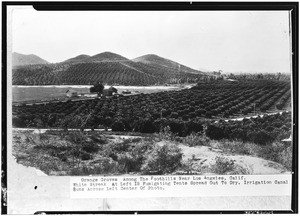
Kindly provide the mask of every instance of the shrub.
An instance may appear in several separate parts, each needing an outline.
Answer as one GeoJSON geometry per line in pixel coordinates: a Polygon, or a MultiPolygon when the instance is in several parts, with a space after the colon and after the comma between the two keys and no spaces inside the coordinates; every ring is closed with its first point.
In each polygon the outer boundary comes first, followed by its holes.
{"type": "Polygon", "coordinates": [[[206,130],[206,135],[211,139],[218,140],[223,139],[227,136],[226,135],[223,129],[218,126],[214,125],[209,125],[206,130]]]}
{"type": "Polygon", "coordinates": [[[288,170],[292,171],[293,155],[293,147],[294,146],[290,145],[284,149],[280,154],[279,152],[279,161],[278,159],[279,163],[280,163],[285,166],[288,170]]]}
{"type": "MultiPolygon", "coordinates": [[[[140,172],[141,167],[144,162],[146,158],[146,152],[151,150],[153,147],[153,142],[142,142],[138,143],[131,149],[130,154],[126,159],[127,167],[127,171],[130,172],[140,172]]],[[[120,164],[119,160],[118,161],[120,164]]]]}
{"type": "Polygon", "coordinates": [[[171,144],[168,143],[161,146],[160,145],[156,145],[147,155],[146,160],[141,169],[143,173],[148,174],[165,174],[174,172],[175,170],[181,166],[182,155],[181,150],[177,145],[171,144]]]}
{"type": "Polygon", "coordinates": [[[188,146],[209,146],[210,142],[210,139],[204,135],[200,133],[191,133],[190,135],[185,137],[183,140],[184,144],[188,144],[188,146]]]}
{"type": "Polygon", "coordinates": [[[36,154],[32,155],[28,155],[27,160],[28,160],[28,164],[24,164],[24,165],[28,166],[33,166],[39,169],[49,175],[54,171],[60,171],[66,169],[65,164],[61,162],[59,158],[53,157],[50,155],[43,155],[36,154]]]}
{"type": "Polygon", "coordinates": [[[261,147],[253,143],[250,143],[246,142],[246,143],[239,141],[222,140],[220,141],[215,142],[215,146],[213,147],[221,149],[226,152],[235,154],[248,155],[254,155],[258,153],[261,148],[261,147]]]}
{"type": "Polygon", "coordinates": [[[292,151],[292,147],[291,143],[290,145],[280,142],[275,142],[270,145],[264,146],[258,154],[258,156],[263,158],[269,160],[279,163],[286,167],[287,169],[291,170],[292,168],[292,162],[293,156],[292,151]]]}
{"type": "Polygon", "coordinates": [[[274,138],[270,136],[270,134],[264,130],[260,130],[262,131],[254,132],[250,133],[249,136],[252,141],[257,144],[261,145],[265,145],[273,141],[274,138]]]}
{"type": "Polygon", "coordinates": [[[253,143],[246,142],[246,143],[238,141],[220,140],[222,141],[213,141],[209,143],[212,147],[220,149],[228,153],[238,154],[245,155],[249,155],[262,158],[266,160],[270,160],[281,164],[286,168],[290,170],[292,169],[292,145],[290,144],[279,142],[273,142],[272,144],[266,145],[261,145],[253,143]]]}
{"type": "Polygon", "coordinates": [[[126,152],[118,154],[118,161],[117,159],[118,165],[118,169],[120,173],[139,172],[144,160],[145,160],[144,154],[143,152],[139,152],[140,151],[136,149],[131,152],[126,152]],[[138,152],[138,155],[137,153],[138,152]],[[140,153],[142,154],[139,154],[140,153]]]}
{"type": "Polygon", "coordinates": [[[144,133],[154,133],[156,131],[156,127],[152,119],[147,118],[145,119],[140,118],[134,122],[134,131],[144,133]]]}
{"type": "Polygon", "coordinates": [[[122,120],[118,119],[114,121],[113,122],[111,126],[112,131],[124,131],[125,129],[125,125],[122,120]]]}
{"type": "Polygon", "coordinates": [[[118,152],[128,151],[128,149],[132,146],[130,145],[131,143],[126,140],[122,141],[124,142],[118,143],[113,142],[106,145],[105,144],[105,149],[108,150],[110,150],[118,152]]]}
{"type": "Polygon", "coordinates": [[[13,127],[19,127],[23,128],[21,127],[26,127],[26,124],[24,120],[23,121],[24,117],[23,120],[21,115],[19,117],[17,116],[13,116],[12,119],[12,123],[13,127]]]}
{"type": "Polygon", "coordinates": [[[201,122],[198,122],[190,121],[186,123],[185,126],[185,130],[184,135],[186,135],[190,134],[194,132],[195,133],[202,132],[203,130],[203,126],[201,122]]]}
{"type": "Polygon", "coordinates": [[[79,166],[74,168],[70,170],[70,175],[85,175],[98,174],[117,173],[117,162],[113,161],[111,158],[103,157],[95,161],[94,161],[88,164],[89,165],[79,166]]]}
{"type": "Polygon", "coordinates": [[[92,159],[92,155],[85,152],[81,153],[81,159],[84,160],[88,160],[92,159]]]}
{"type": "Polygon", "coordinates": [[[94,142],[101,144],[107,144],[108,142],[107,138],[103,136],[100,135],[100,136],[96,133],[98,132],[92,132],[91,137],[90,135],[90,139],[94,142]]]}
{"type": "Polygon", "coordinates": [[[170,128],[171,127],[168,126],[164,127],[157,135],[156,133],[156,137],[159,141],[164,140],[172,141],[175,140],[176,134],[172,133],[170,128]]]}
{"type": "MultiPolygon", "coordinates": [[[[137,143],[143,140],[142,139],[141,137],[135,137],[137,138],[126,139],[132,143],[137,143]]],[[[124,140],[124,142],[125,142],[125,141],[124,140]]]]}
{"type": "Polygon", "coordinates": [[[226,174],[226,173],[234,171],[235,167],[235,161],[231,159],[226,158],[223,156],[216,156],[215,161],[215,165],[214,163],[211,167],[213,173],[220,174],[226,174]]]}
{"type": "Polygon", "coordinates": [[[90,153],[97,152],[99,150],[99,146],[97,144],[93,143],[84,143],[82,149],[83,150],[86,152],[90,153]]]}
{"type": "Polygon", "coordinates": [[[134,166],[135,162],[135,161],[131,154],[127,152],[119,154],[118,153],[117,159],[118,157],[118,169],[122,174],[123,172],[128,173],[130,170],[131,172],[131,167],[134,166]]]}
{"type": "Polygon", "coordinates": [[[146,152],[153,148],[153,142],[141,141],[141,138],[135,138],[133,139],[127,139],[120,143],[110,143],[104,146],[103,151],[101,151],[101,155],[111,158],[113,160],[117,163],[116,168],[117,169],[119,173],[140,172],[141,167],[145,159],[147,153],[146,152]]]}
{"type": "Polygon", "coordinates": [[[67,135],[66,139],[72,143],[77,144],[82,144],[85,140],[86,137],[85,136],[81,131],[73,131],[67,135]]]}
{"type": "Polygon", "coordinates": [[[171,119],[171,120],[168,125],[169,125],[170,129],[171,132],[180,136],[184,135],[182,134],[184,130],[184,122],[179,120],[171,119]]]}

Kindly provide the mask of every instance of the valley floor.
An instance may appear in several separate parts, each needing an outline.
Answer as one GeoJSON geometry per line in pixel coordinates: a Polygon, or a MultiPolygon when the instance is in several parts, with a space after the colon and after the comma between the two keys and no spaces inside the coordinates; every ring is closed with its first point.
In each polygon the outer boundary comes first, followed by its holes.
{"type": "MultiPolygon", "coordinates": [[[[13,85],[12,91],[13,103],[17,104],[18,103],[46,103],[52,101],[63,101],[69,99],[66,95],[67,90],[76,92],[79,94],[84,94],[89,93],[89,88],[90,90],[91,85],[41,85],[31,86],[13,85]]],[[[154,93],[164,91],[180,90],[190,88],[197,84],[175,84],[171,85],[164,86],[162,85],[158,86],[113,86],[118,89],[119,94],[126,90],[131,91],[130,95],[143,93],[145,94],[150,93],[154,93]]],[[[71,98],[71,100],[79,100],[90,99],[92,98],[81,97],[77,98],[71,98]]],[[[109,88],[111,86],[105,86],[105,88],[109,88]]]]}

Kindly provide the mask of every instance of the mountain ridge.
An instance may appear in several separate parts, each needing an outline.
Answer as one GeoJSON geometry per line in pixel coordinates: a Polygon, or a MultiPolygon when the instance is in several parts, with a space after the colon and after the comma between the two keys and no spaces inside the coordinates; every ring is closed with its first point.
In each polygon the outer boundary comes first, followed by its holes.
{"type": "Polygon", "coordinates": [[[129,59],[121,55],[107,51],[91,56],[83,54],[82,54],[67,60],[63,61],[62,63],[68,62],[71,63],[95,62],[120,62],[129,61],[151,65],[159,66],[161,67],[165,67],[172,70],[176,70],[179,72],[185,72],[198,74],[205,73],[204,71],[194,69],[166,58],[159,56],[155,54],[148,54],[131,59],[129,59]]]}
{"type": "Polygon", "coordinates": [[[12,55],[12,65],[13,67],[16,66],[33,65],[38,64],[49,64],[49,62],[36,55],[32,54],[28,54],[28,55],[15,52],[13,52],[12,55]]]}
{"type": "Polygon", "coordinates": [[[90,55],[82,54],[79,55],[74,57],[66,60],[63,62],[79,62],[91,57],[90,55]]]}
{"type": "Polygon", "coordinates": [[[174,70],[178,70],[180,72],[199,73],[203,72],[202,71],[196,70],[179,63],[169,59],[159,56],[155,54],[148,54],[132,59],[132,61],[145,63],[146,64],[154,64],[159,65],[170,68],[174,70]]]}
{"type": "Polygon", "coordinates": [[[130,60],[125,57],[118,54],[107,51],[105,52],[99,53],[92,56],[83,54],[81,54],[77,56],[66,60],[61,63],[68,62],[104,62],[121,61],[126,61],[130,60]]]}
{"type": "Polygon", "coordinates": [[[88,85],[96,82],[100,82],[108,84],[139,85],[143,85],[172,84],[188,82],[195,82],[205,76],[204,72],[198,71],[173,61],[154,54],[150,54],[136,58],[131,60],[115,53],[109,52],[104,52],[91,56],[82,54],[58,63],[48,64],[42,64],[33,66],[29,65],[13,69],[13,85],[66,85],[70,84],[79,85],[88,85]]]}

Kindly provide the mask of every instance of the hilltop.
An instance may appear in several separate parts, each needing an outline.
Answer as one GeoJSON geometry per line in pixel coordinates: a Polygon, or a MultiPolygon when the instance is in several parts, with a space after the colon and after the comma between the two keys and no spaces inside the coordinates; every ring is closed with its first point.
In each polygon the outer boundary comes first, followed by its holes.
{"type": "Polygon", "coordinates": [[[32,54],[26,55],[14,52],[12,54],[12,64],[13,68],[15,66],[29,65],[42,64],[48,64],[49,62],[43,59],[36,55],[32,54]]]}
{"type": "Polygon", "coordinates": [[[91,56],[82,54],[59,63],[53,64],[26,65],[13,70],[13,85],[89,85],[99,81],[108,84],[133,85],[151,85],[171,83],[196,82],[204,76],[206,76],[205,73],[195,70],[171,60],[154,55],[153,54],[139,57],[132,60],[115,53],[109,52],[104,52],[91,56]]]}
{"type": "Polygon", "coordinates": [[[68,63],[82,62],[90,58],[91,56],[83,54],[79,55],[75,57],[69,59],[63,62],[68,63]]]}
{"type": "Polygon", "coordinates": [[[145,64],[158,66],[163,67],[165,67],[172,70],[181,72],[194,73],[198,74],[202,72],[193,69],[186,66],[173,61],[159,56],[154,54],[147,54],[149,55],[144,55],[140,57],[134,59],[131,61],[143,63],[145,64]]]}
{"type": "Polygon", "coordinates": [[[102,61],[100,62],[109,61],[107,62],[112,61],[123,61],[130,60],[126,58],[118,54],[117,54],[110,52],[104,52],[93,56],[88,59],[88,61],[102,61]]]}
{"type": "Polygon", "coordinates": [[[66,62],[71,63],[71,62],[75,63],[75,62],[79,63],[88,62],[111,62],[115,61],[115,62],[119,61],[123,61],[130,60],[120,55],[110,52],[102,52],[104,53],[100,53],[93,56],[91,56],[83,54],[77,56],[73,58],[67,60],[62,63],[66,62]]]}

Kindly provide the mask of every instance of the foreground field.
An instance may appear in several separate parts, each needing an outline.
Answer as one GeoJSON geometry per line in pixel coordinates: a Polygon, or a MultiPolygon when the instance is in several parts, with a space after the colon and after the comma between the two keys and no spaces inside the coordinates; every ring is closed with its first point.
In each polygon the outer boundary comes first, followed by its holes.
{"type": "Polygon", "coordinates": [[[48,131],[43,134],[35,134],[29,131],[14,131],[13,136],[13,154],[17,162],[26,166],[34,167],[48,175],[138,175],[149,174],[153,175],[174,174],[278,174],[291,171],[292,155],[292,145],[279,142],[275,142],[268,146],[263,146],[251,143],[244,143],[236,141],[223,140],[219,141],[212,140],[201,134],[188,136],[184,138],[177,137],[173,134],[166,131],[162,133],[151,135],[134,136],[130,135],[110,135],[97,132],[85,132],[75,131],[67,133],[54,131],[48,131]]]}

